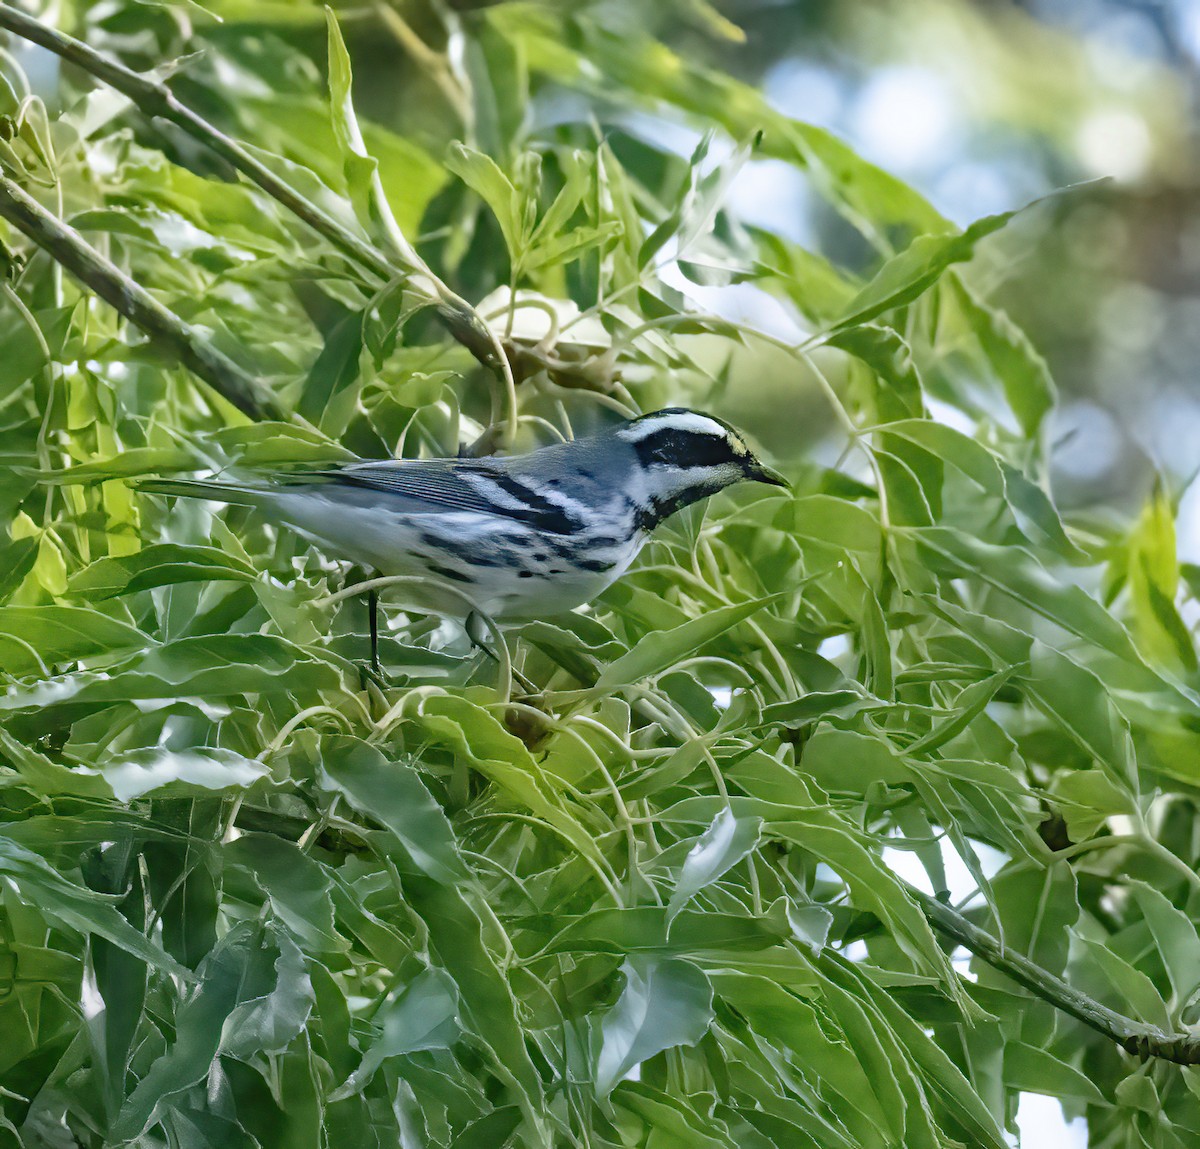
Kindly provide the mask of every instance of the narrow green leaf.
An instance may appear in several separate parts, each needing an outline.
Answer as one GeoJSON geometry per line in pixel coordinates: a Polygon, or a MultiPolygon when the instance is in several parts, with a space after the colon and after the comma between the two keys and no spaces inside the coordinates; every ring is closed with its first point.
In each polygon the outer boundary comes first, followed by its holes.
{"type": "Polygon", "coordinates": [[[85,934],[94,933],[158,969],[184,979],[191,979],[191,973],[172,958],[157,944],[132,927],[114,907],[113,900],[76,885],[65,878],[43,858],[8,838],[0,837],[0,872],[11,880],[26,902],[48,917],[85,934]]]}
{"type": "Polygon", "coordinates": [[[1002,228],[1018,213],[1014,210],[980,218],[959,234],[920,235],[903,251],[889,259],[849,303],[843,313],[831,326],[835,333],[868,322],[887,311],[914,301],[937,282],[950,265],[971,259],[978,242],[1002,228]]]}
{"type": "Polygon", "coordinates": [[[121,651],[145,647],[149,642],[147,636],[133,626],[90,609],[59,606],[10,606],[0,607],[0,641],[5,669],[12,673],[24,673],[38,666],[28,648],[32,647],[47,665],[95,656],[110,656],[121,651]]]}
{"type": "Polygon", "coordinates": [[[1088,1075],[1045,1050],[1019,1042],[1011,1042],[1005,1046],[1004,1069],[1006,1083],[1012,1088],[1062,1098],[1073,1098],[1094,1106],[1105,1106],[1111,1102],[1088,1075]]]}
{"type": "Polygon", "coordinates": [[[750,601],[717,608],[668,631],[647,634],[625,654],[605,668],[595,686],[595,693],[609,693],[623,684],[636,682],[659,673],[693,654],[737,624],[784,596],[773,595],[750,601]]]}
{"type": "Polygon", "coordinates": [[[216,791],[245,788],[268,775],[268,767],[260,760],[247,758],[234,751],[217,747],[203,747],[192,750],[172,750],[160,745],[106,756],[98,761],[94,771],[104,778],[118,801],[130,802],[149,793],[186,793],[191,788],[216,791]]]}
{"type": "Polygon", "coordinates": [[[460,761],[478,771],[556,829],[581,855],[589,859],[600,873],[608,868],[592,831],[583,825],[562,795],[563,786],[539,766],[523,743],[507,731],[491,713],[463,698],[441,695],[426,700],[416,724],[444,744],[454,749],[460,761]]]}
{"type": "Polygon", "coordinates": [[[884,398],[879,404],[879,421],[922,417],[924,410],[924,389],[911,349],[899,333],[890,328],[864,324],[835,332],[828,340],[828,345],[847,352],[871,368],[886,387],[884,398]]]}
{"type": "Polygon", "coordinates": [[[450,824],[442,808],[433,798],[415,768],[407,762],[390,759],[368,743],[346,736],[333,736],[322,741],[322,768],[325,786],[343,794],[354,808],[384,825],[402,847],[417,868],[436,881],[451,884],[464,880],[465,870],[450,824]]]}
{"type": "Polygon", "coordinates": [[[1192,998],[1200,986],[1200,936],[1192,919],[1178,907],[1174,905],[1157,889],[1141,881],[1127,879],[1127,883],[1151,933],[1171,983],[1174,1004],[1177,1008],[1192,998]]]}
{"type": "Polygon", "coordinates": [[[1043,421],[1056,402],[1056,389],[1046,361],[1034,348],[1027,337],[1002,310],[985,303],[955,274],[949,277],[959,306],[967,323],[1004,388],[1005,395],[1025,434],[1032,439],[1037,436],[1043,421]]]}
{"type": "Polygon", "coordinates": [[[305,954],[285,931],[265,936],[266,944],[253,955],[254,970],[243,991],[242,999],[230,1013],[222,1030],[221,1052],[247,1061],[262,1054],[281,1054],[303,1032],[311,1017],[316,999],[305,954]],[[268,977],[264,968],[269,961],[273,971],[268,977]],[[252,996],[259,987],[265,991],[252,996]]]}
{"type": "Polygon", "coordinates": [[[712,989],[704,973],[692,963],[677,958],[648,961],[627,960],[622,967],[625,985],[615,1005],[605,1014],[601,1027],[602,1039],[595,1070],[596,1090],[602,1096],[607,1095],[636,1065],[662,1051],[681,1045],[693,1045],[702,1038],[713,1020],[712,989]]]}
{"type": "Polygon", "coordinates": [[[728,808],[720,812],[705,832],[698,838],[686,857],[668,905],[668,919],[673,918],[678,912],[696,893],[719,878],[754,850],[760,840],[762,821],[757,818],[736,818],[728,808]]]}
{"type": "Polygon", "coordinates": [[[115,555],[99,559],[71,575],[68,581],[68,589],[71,594],[97,601],[160,586],[192,581],[227,580],[248,582],[257,579],[257,572],[238,558],[216,547],[161,543],[148,546],[127,555],[115,555]]]}
{"type": "Polygon", "coordinates": [[[446,167],[466,183],[488,206],[500,226],[510,258],[514,264],[518,263],[527,245],[521,196],[508,177],[489,156],[456,142],[451,145],[446,160],[446,167]]]}
{"type": "Polygon", "coordinates": [[[321,953],[344,949],[345,945],[335,933],[331,891],[332,881],[325,867],[300,849],[296,844],[270,834],[245,833],[222,848],[228,865],[244,868],[266,896],[277,919],[310,951],[321,953]]]}
{"type": "Polygon", "coordinates": [[[372,224],[371,183],[376,173],[376,163],[367,153],[354,108],[352,93],[352,65],[342,37],[337,19],[332,10],[326,8],[328,48],[331,125],[341,154],[346,184],[360,224],[368,227],[372,224]]]}
{"type": "MultiPolygon", "coordinates": [[[[221,698],[256,693],[271,695],[294,691],[302,696],[339,688],[342,676],[333,666],[307,657],[299,647],[273,635],[229,634],[200,635],[155,647],[117,672],[76,672],[25,686],[16,683],[0,696],[0,712],[30,711],[67,703],[96,704],[143,699],[174,699],[187,696],[221,698]]],[[[66,610],[75,608],[40,608],[66,610]]]]}
{"type": "Polygon", "coordinates": [[[444,971],[427,969],[398,991],[390,993],[372,1019],[379,1032],[378,1037],[367,1046],[359,1066],[344,1083],[329,1095],[330,1102],[336,1102],[364,1090],[385,1060],[413,1052],[447,1048],[460,1035],[456,1019],[459,1011],[457,988],[444,971]]]}
{"type": "Polygon", "coordinates": [[[1085,958],[1079,965],[1079,977],[1085,978],[1082,986],[1102,1000],[1108,999],[1119,1010],[1169,1032],[1173,1026],[1169,1010],[1160,993],[1148,976],[1127,962],[1115,952],[1107,940],[1085,938],[1080,938],[1085,958]]]}
{"type": "Polygon", "coordinates": [[[39,482],[54,484],[90,483],[163,471],[169,472],[194,469],[199,465],[194,453],[182,448],[143,447],[126,449],[119,455],[109,459],[98,460],[66,468],[38,471],[39,482]]]}
{"type": "Polygon", "coordinates": [[[199,985],[180,1008],[174,1026],[174,1039],[166,1051],[156,1058],[128,1096],[110,1132],[111,1139],[119,1142],[133,1140],[142,1134],[169,1105],[172,1097],[200,1082],[209,1072],[220,1045],[224,1026],[236,1006],[245,999],[247,975],[256,949],[263,943],[260,932],[248,923],[240,923],[227,934],[199,968],[199,985]]]}

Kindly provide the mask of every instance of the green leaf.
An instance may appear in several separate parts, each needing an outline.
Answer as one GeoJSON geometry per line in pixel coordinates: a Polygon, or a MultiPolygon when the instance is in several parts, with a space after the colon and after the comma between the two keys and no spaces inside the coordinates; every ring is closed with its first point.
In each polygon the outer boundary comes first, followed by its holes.
{"type": "Polygon", "coordinates": [[[345,945],[335,933],[332,902],[330,893],[332,882],[325,868],[293,843],[269,834],[246,833],[224,847],[227,865],[244,868],[267,897],[275,917],[311,952],[321,953],[344,949],[345,945]]]}
{"type": "Polygon", "coordinates": [[[880,404],[880,421],[889,421],[922,416],[924,412],[923,385],[910,348],[899,333],[889,328],[865,324],[835,332],[828,340],[828,345],[847,352],[870,367],[886,386],[888,402],[880,404]]]}
{"type": "Polygon", "coordinates": [[[886,427],[889,437],[907,439],[929,451],[966,477],[982,491],[1002,501],[1016,523],[1032,544],[1040,546],[1048,543],[1067,560],[1076,563],[1086,561],[1087,557],[1068,537],[1057,510],[1046,492],[1016,468],[982,444],[951,427],[929,420],[908,419],[890,423],[886,427]]]}
{"type": "Polygon", "coordinates": [[[606,872],[606,865],[592,832],[580,822],[566,801],[560,796],[561,784],[541,769],[522,742],[503,728],[493,715],[465,699],[444,695],[427,699],[417,724],[438,741],[452,748],[458,761],[478,771],[556,829],[577,852],[590,860],[600,874],[606,872]]]}
{"type": "Polygon", "coordinates": [[[175,1023],[174,1039],[166,1051],[156,1058],[130,1093],[113,1125],[111,1136],[116,1141],[130,1141],[145,1131],[170,1104],[172,1097],[193,1086],[207,1076],[221,1043],[223,1029],[235,1007],[247,998],[247,977],[255,951],[262,943],[258,931],[248,923],[240,923],[227,934],[199,968],[199,984],[180,1008],[175,1023]]]}
{"type": "Polygon", "coordinates": [[[194,452],[181,448],[144,447],[128,449],[113,458],[98,460],[66,468],[38,471],[38,481],[50,484],[90,483],[163,471],[175,471],[195,469],[198,464],[194,452]]]}
{"type": "Polygon", "coordinates": [[[425,970],[401,989],[389,994],[373,1018],[373,1023],[379,1029],[378,1037],[367,1046],[360,1064],[345,1083],[330,1094],[329,1101],[335,1102],[363,1091],[385,1060],[422,1050],[434,1050],[448,1048],[458,1037],[457,1015],[459,1010],[457,989],[452,980],[441,970],[425,970]]]}
{"type": "Polygon", "coordinates": [[[626,961],[622,967],[625,985],[615,1005],[605,1014],[601,1026],[602,1038],[595,1071],[596,1090],[602,1096],[607,1095],[637,1065],[664,1050],[681,1045],[693,1045],[703,1037],[713,1020],[712,990],[703,972],[691,962],[668,958],[655,961],[626,961]]]}
{"type": "Polygon", "coordinates": [[[0,870],[15,886],[25,901],[47,917],[85,934],[95,933],[149,965],[180,978],[190,979],[192,975],[160,947],[137,930],[114,908],[113,900],[78,886],[66,879],[43,858],[8,838],[0,837],[0,870]]]}
{"type": "Polygon", "coordinates": [[[7,602],[33,568],[38,556],[39,540],[33,537],[26,537],[17,539],[0,549],[0,604],[7,602]]]}
{"type": "Polygon", "coordinates": [[[1137,771],[1129,726],[1103,684],[1095,674],[1059,652],[1018,629],[959,608],[944,600],[938,600],[934,610],[981,644],[1002,667],[1017,667],[1016,675],[1038,708],[1102,765],[1114,783],[1134,795],[1137,791],[1137,771]]]}
{"type": "Polygon", "coordinates": [[[352,806],[384,825],[402,847],[415,866],[437,882],[454,884],[465,879],[465,871],[450,823],[413,766],[405,761],[391,760],[373,746],[356,738],[338,736],[322,740],[322,773],[324,786],[344,795],[352,806]]]}
{"type": "Polygon", "coordinates": [[[1140,658],[1126,630],[1098,602],[1077,586],[1065,585],[1044,569],[1029,551],[1015,547],[1004,547],[983,543],[961,532],[938,528],[912,530],[912,537],[940,568],[955,577],[971,577],[992,585],[1025,606],[1081,638],[1125,660],[1140,664],[1140,658]]]}
{"type": "Polygon", "coordinates": [[[1152,494],[1131,533],[1128,545],[1128,579],[1134,611],[1134,622],[1140,645],[1156,663],[1192,671],[1198,667],[1195,640],[1180,616],[1175,604],[1180,581],[1180,572],[1173,509],[1164,492],[1159,489],[1152,494]]]}
{"type": "Polygon", "coordinates": [[[1072,841],[1081,842],[1093,837],[1099,828],[1113,815],[1135,816],[1136,812],[1135,804],[1127,791],[1113,782],[1108,775],[1098,770],[1077,770],[1059,774],[1054,780],[1052,793],[1066,821],[1069,835],[1072,841]]]}
{"type": "Polygon", "coordinates": [[[131,625],[95,611],[83,608],[56,606],[10,606],[0,607],[0,647],[4,652],[5,669],[12,673],[25,673],[39,666],[33,651],[48,665],[96,656],[110,657],[117,652],[144,647],[148,644],[147,636],[131,625]]]}
{"type": "MultiPolygon", "coordinates": [[[[17,683],[0,696],[0,713],[29,711],[70,703],[90,705],[133,700],[170,699],[192,696],[214,699],[257,693],[269,696],[295,691],[302,694],[338,688],[342,678],[332,665],[308,658],[300,648],[279,637],[261,634],[247,635],[233,633],[195,636],[153,648],[116,672],[79,672],[25,686],[17,683]]],[[[65,610],[75,608],[43,608],[65,610]]]]}
{"type": "Polygon", "coordinates": [[[304,953],[286,933],[281,932],[273,938],[278,948],[275,953],[266,945],[254,954],[254,965],[258,967],[247,981],[253,987],[231,1011],[222,1031],[221,1052],[247,1061],[257,1055],[283,1053],[304,1030],[309,1021],[316,1000],[304,953]],[[273,973],[268,976],[263,968],[268,961],[272,961],[273,973]],[[249,997],[264,979],[263,993],[249,997]]]}
{"type": "Polygon", "coordinates": [[[643,1083],[626,1082],[613,1094],[612,1104],[623,1127],[628,1128],[638,1139],[635,1143],[652,1144],[663,1149],[740,1149],[728,1136],[720,1124],[697,1110],[689,1100],[674,1092],[652,1089],[643,1083]]]}
{"type": "Polygon", "coordinates": [[[819,254],[806,249],[764,229],[749,226],[746,231],[758,245],[760,261],[756,267],[763,287],[783,293],[805,318],[820,326],[826,325],[843,312],[856,292],[856,287],[843,271],[819,254]]]}
{"type": "Polygon", "coordinates": [[[341,154],[346,184],[360,223],[367,228],[372,224],[371,184],[377,170],[375,161],[367,155],[364,141],[355,113],[352,94],[352,66],[333,10],[326,8],[327,24],[331,125],[341,154]]]}
{"type": "Polygon", "coordinates": [[[445,162],[448,170],[457,176],[480,197],[493,213],[501,229],[510,258],[514,266],[519,262],[527,244],[521,196],[509,178],[489,156],[456,142],[451,145],[445,162]]]}
{"type": "Polygon", "coordinates": [[[716,880],[752,852],[759,843],[762,827],[761,818],[736,818],[729,808],[721,811],[687,854],[668,906],[668,919],[672,918],[696,893],[716,880]]]}
{"type": "Polygon", "coordinates": [[[1189,916],[1171,902],[1157,889],[1141,881],[1129,880],[1128,885],[1152,935],[1160,957],[1169,977],[1173,993],[1173,1003],[1177,1007],[1188,1001],[1200,987],[1200,938],[1195,924],[1189,916]]]}
{"type": "Polygon", "coordinates": [[[67,582],[70,594],[96,601],[133,593],[159,586],[195,581],[221,580],[251,582],[258,577],[257,572],[237,557],[215,547],[165,543],[151,545],[129,554],[101,558],[72,574],[67,582]]]}
{"type": "Polygon", "coordinates": [[[1056,402],[1056,390],[1046,361],[1034,348],[1027,337],[1003,311],[983,303],[956,274],[949,277],[960,310],[1004,388],[1005,396],[1026,436],[1035,438],[1044,420],[1056,402]]]}
{"type": "Polygon", "coordinates": [[[837,332],[869,322],[883,313],[912,302],[932,287],[952,264],[972,259],[976,245],[983,239],[1004,227],[1017,213],[1018,209],[980,218],[959,234],[920,235],[903,251],[889,259],[849,303],[842,314],[832,325],[832,332],[837,332]]]}
{"type": "Polygon", "coordinates": [[[757,1037],[790,1052],[789,1056],[819,1075],[823,1096],[842,1100],[832,1104],[856,1144],[886,1144],[885,1137],[894,1120],[885,1111],[871,1085],[870,1078],[835,1023],[810,1002],[765,977],[749,975],[733,969],[716,971],[711,977],[717,1000],[735,1008],[757,1037]]]}
{"type": "Polygon", "coordinates": [[[832,810],[815,807],[787,812],[785,821],[768,819],[767,832],[811,852],[838,873],[848,884],[857,907],[877,915],[899,946],[927,971],[940,978],[951,994],[961,1000],[961,991],[947,959],[938,945],[924,916],[898,880],[876,854],[867,848],[859,834],[832,810]]]}
{"type": "Polygon", "coordinates": [[[611,692],[623,684],[638,682],[645,678],[658,674],[691,655],[768,604],[779,600],[783,595],[772,595],[763,598],[716,608],[671,630],[647,634],[631,649],[606,667],[593,689],[596,694],[611,692]]]}
{"type": "Polygon", "coordinates": [[[542,929],[553,924],[557,931],[546,946],[546,952],[580,953],[593,952],[616,955],[634,952],[663,955],[687,956],[732,950],[757,952],[772,948],[792,932],[783,914],[775,912],[761,917],[751,917],[743,913],[722,913],[681,910],[668,922],[665,906],[640,906],[627,908],[602,908],[577,916],[556,915],[549,922],[529,922],[542,929]]]}
{"type": "Polygon", "coordinates": [[[1004,1070],[1006,1081],[1012,1088],[1062,1098],[1074,1098],[1091,1105],[1103,1106],[1109,1103],[1108,1099],[1091,1078],[1079,1069],[1061,1060],[1045,1050],[1018,1042],[1008,1043],[1005,1049],[1004,1070]]]}
{"type": "Polygon", "coordinates": [[[247,758],[231,750],[214,747],[177,751],[159,746],[129,751],[100,760],[95,769],[109,785],[115,798],[122,802],[130,802],[149,793],[185,793],[191,788],[217,791],[246,788],[269,774],[264,762],[247,758]]]}
{"type": "Polygon", "coordinates": [[[1079,964],[1078,975],[1087,990],[1102,1000],[1107,996],[1117,1008],[1165,1031],[1171,1031],[1172,1023],[1166,1003],[1150,978],[1143,972],[1135,968],[1114,952],[1107,939],[1103,941],[1081,938],[1086,959],[1079,964]]]}

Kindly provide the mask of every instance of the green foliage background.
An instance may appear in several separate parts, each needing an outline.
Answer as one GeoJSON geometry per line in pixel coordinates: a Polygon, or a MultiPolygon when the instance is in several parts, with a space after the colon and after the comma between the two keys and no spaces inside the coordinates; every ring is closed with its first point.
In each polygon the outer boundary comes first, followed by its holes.
{"type": "Polygon", "coordinates": [[[794,495],[737,490],[660,532],[631,573],[586,612],[505,629],[512,662],[539,690],[528,698],[452,629],[394,606],[382,654],[392,687],[362,690],[365,614],[359,599],[333,601],[346,572],[252,516],[136,496],[122,480],[136,474],[360,455],[451,454],[505,414],[503,388],[443,331],[406,277],[381,283],[176,131],[75,71],[12,43],[0,63],[0,166],[253,375],[304,423],[252,423],[198,383],[14,233],[0,312],[0,516],[6,525],[0,562],[0,1033],[3,1139],[25,1145],[846,1147],[1006,1146],[1020,1091],[1047,1092],[1088,1120],[1093,1145],[1187,1146],[1200,1129],[1196,1070],[1134,1057],[937,936],[885,850],[911,853],[938,892],[956,856],[977,887],[963,911],[1009,946],[1122,1014],[1169,1031],[1188,1030],[1200,987],[1194,790],[1200,749],[1193,571],[1177,563],[1171,500],[1158,493],[1132,525],[1061,517],[1047,491],[1046,418],[1055,396],[1047,364],[972,280],[967,262],[1011,212],[957,231],[920,195],[821,130],[781,116],[751,86],[675,52],[662,37],[680,26],[718,46],[736,31],[701,0],[674,0],[651,19],[619,4],[347,7],[340,32],[316,4],[210,0],[202,4],[61,4],[61,26],[139,69],[160,68],[181,98],[247,145],[310,200],[381,244],[412,242],[439,277],[486,314],[514,364],[522,447],[674,402],[722,411],[731,361],[760,365],[769,442],[810,442],[809,425],[832,419],[836,465],[793,457],[794,495]],[[840,260],[741,223],[722,206],[730,173],[753,156],[793,164],[860,239],[840,260]],[[668,266],[696,285],[752,282],[785,300],[815,332],[801,347],[696,308],[668,266]],[[689,159],[644,128],[650,116],[704,133],[689,159]],[[376,69],[361,116],[352,107],[351,64],[376,69]]]}

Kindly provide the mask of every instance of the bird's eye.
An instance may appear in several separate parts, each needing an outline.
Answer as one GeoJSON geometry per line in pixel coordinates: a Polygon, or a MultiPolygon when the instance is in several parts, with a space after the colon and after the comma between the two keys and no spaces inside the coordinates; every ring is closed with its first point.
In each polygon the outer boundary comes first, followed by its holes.
{"type": "Polygon", "coordinates": [[[637,442],[635,447],[644,465],[663,465],[682,469],[723,465],[735,461],[739,457],[729,439],[706,434],[686,433],[665,429],[637,442]]]}

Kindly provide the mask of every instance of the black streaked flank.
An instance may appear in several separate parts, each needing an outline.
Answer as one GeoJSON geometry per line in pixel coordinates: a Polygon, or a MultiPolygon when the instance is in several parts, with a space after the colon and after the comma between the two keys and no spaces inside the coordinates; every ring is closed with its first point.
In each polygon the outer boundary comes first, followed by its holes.
{"type": "Polygon", "coordinates": [[[430,572],[460,583],[471,584],[475,581],[469,574],[452,569],[443,565],[430,562],[431,563],[427,563],[427,568],[430,572]]]}
{"type": "Polygon", "coordinates": [[[603,560],[589,559],[577,556],[573,561],[574,565],[579,569],[592,573],[603,573],[611,569],[615,563],[611,560],[603,560]]]}
{"type": "Polygon", "coordinates": [[[506,565],[506,559],[498,553],[488,551],[478,546],[464,543],[460,540],[430,531],[422,531],[418,536],[421,543],[435,552],[448,552],[467,565],[483,567],[500,567],[506,565]]]}

